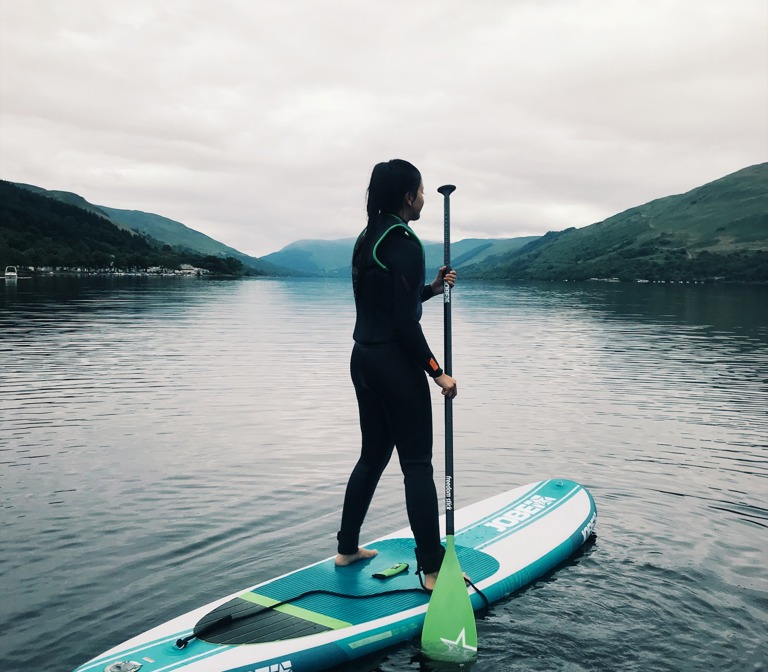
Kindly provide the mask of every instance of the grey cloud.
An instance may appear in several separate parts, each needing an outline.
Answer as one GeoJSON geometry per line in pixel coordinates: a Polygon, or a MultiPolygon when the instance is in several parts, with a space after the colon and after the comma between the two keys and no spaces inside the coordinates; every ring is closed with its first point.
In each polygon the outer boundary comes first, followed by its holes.
{"type": "Polygon", "coordinates": [[[526,235],[590,223],[653,198],[680,192],[766,158],[768,102],[768,9],[762,2],[721,0],[519,1],[498,0],[370,3],[298,0],[269,3],[136,0],[122,5],[89,0],[19,2],[0,0],[0,178],[76,191],[94,203],[153,211],[183,222],[246,252],[263,255],[299,238],[352,237],[361,226],[367,177],[374,162],[399,155],[421,167],[429,193],[420,229],[424,238],[439,239],[442,222],[435,187],[446,181],[457,183],[455,226],[460,237],[526,235]]]}

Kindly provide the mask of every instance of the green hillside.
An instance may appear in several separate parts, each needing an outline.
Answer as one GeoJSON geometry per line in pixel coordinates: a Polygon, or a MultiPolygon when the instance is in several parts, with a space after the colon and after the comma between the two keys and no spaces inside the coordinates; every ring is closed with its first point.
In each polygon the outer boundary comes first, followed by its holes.
{"type": "Polygon", "coordinates": [[[102,209],[90,203],[85,199],[77,194],[70,192],[55,190],[47,190],[38,186],[20,183],[11,183],[18,187],[31,191],[39,195],[46,196],[77,207],[102,217],[108,219],[109,215],[102,209]]]}
{"type": "MultiPolygon", "coordinates": [[[[616,279],[623,280],[768,282],[768,163],[749,167],[681,195],[660,198],[581,229],[572,228],[538,237],[503,239],[466,239],[452,243],[452,264],[466,278],[561,280],[616,279]]],[[[76,194],[2,182],[2,198],[0,205],[0,265],[105,267],[112,264],[142,267],[156,265],[174,267],[183,262],[230,272],[236,263],[252,274],[348,276],[354,237],[334,241],[302,240],[257,260],[173,220],[158,215],[93,205],[76,194]]],[[[427,272],[430,276],[443,262],[443,243],[425,242],[427,272]]]]}
{"type": "Polygon", "coordinates": [[[347,275],[349,270],[352,251],[356,238],[347,238],[335,240],[300,240],[290,244],[278,251],[264,256],[262,260],[301,274],[328,276],[347,275]]]}
{"type": "Polygon", "coordinates": [[[16,183],[15,186],[73,205],[107,219],[120,228],[138,233],[147,238],[169,246],[182,257],[186,253],[199,257],[200,255],[236,259],[245,267],[246,271],[258,275],[286,275],[287,271],[240,252],[178,222],[159,215],[133,210],[125,210],[92,204],[80,196],[71,192],[48,190],[32,185],[16,183]]]}
{"type": "Polygon", "coordinates": [[[96,206],[102,211],[115,223],[139,233],[175,247],[192,250],[199,253],[216,255],[225,254],[237,254],[238,251],[223,244],[202,233],[189,228],[181,223],[159,215],[138,211],[117,209],[105,206],[96,206]]]}
{"type": "MultiPolygon", "coordinates": [[[[278,251],[262,257],[262,261],[267,261],[303,274],[327,276],[349,276],[351,259],[355,238],[331,240],[303,240],[292,243],[278,251]]],[[[538,237],[526,237],[510,239],[465,239],[451,244],[452,266],[459,270],[470,263],[500,255],[520,248],[538,237]]],[[[432,274],[443,265],[443,243],[425,241],[424,245],[427,273],[432,274]]]]}
{"type": "Polygon", "coordinates": [[[189,251],[199,254],[235,258],[247,268],[253,270],[256,274],[277,275],[286,275],[287,271],[262,260],[245,254],[179,222],[156,214],[133,210],[117,209],[105,206],[96,206],[108,215],[112,221],[121,226],[169,245],[177,251],[189,251]]]}
{"type": "MultiPolygon", "coordinates": [[[[528,236],[505,239],[465,239],[451,244],[451,250],[452,266],[457,269],[463,269],[470,265],[488,262],[519,250],[527,244],[536,240],[540,236],[528,236]]],[[[443,243],[425,244],[425,250],[429,267],[433,266],[438,268],[442,265],[443,257],[443,243]],[[431,266],[428,262],[433,259],[431,266]]]]}
{"type": "Polygon", "coordinates": [[[31,268],[52,267],[99,269],[144,269],[152,267],[179,268],[181,264],[190,264],[216,273],[235,274],[242,272],[242,264],[235,259],[175,251],[171,247],[119,227],[103,214],[99,214],[91,208],[85,209],[64,200],[43,195],[44,191],[20,187],[5,181],[0,181],[0,266],[12,265],[31,268]]]}
{"type": "Polygon", "coordinates": [[[617,278],[621,280],[680,281],[702,281],[721,280],[743,282],[768,281],[768,164],[760,164],[742,170],[683,194],[659,199],[583,228],[552,232],[512,253],[471,265],[465,269],[465,276],[489,278],[555,280],[584,280],[592,278],[617,278]]]}

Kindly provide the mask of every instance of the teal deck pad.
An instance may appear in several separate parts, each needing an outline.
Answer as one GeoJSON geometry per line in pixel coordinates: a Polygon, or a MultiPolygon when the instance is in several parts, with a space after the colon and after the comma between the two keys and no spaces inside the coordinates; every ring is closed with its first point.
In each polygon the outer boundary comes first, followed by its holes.
{"type": "MultiPolygon", "coordinates": [[[[208,642],[232,644],[254,643],[288,639],[364,623],[424,605],[429,601],[429,595],[421,589],[414,571],[404,571],[383,582],[371,576],[372,566],[385,567],[412,560],[414,553],[414,539],[400,538],[380,541],[370,546],[379,552],[374,558],[338,568],[332,559],[269,582],[222,605],[201,619],[195,627],[198,636],[208,642]],[[318,590],[327,591],[322,593],[303,594],[318,590]],[[209,629],[212,623],[219,624],[209,629]]],[[[462,566],[475,582],[491,576],[499,566],[493,557],[470,548],[460,547],[456,549],[462,566]]]]}
{"type": "Polygon", "coordinates": [[[197,638],[210,643],[221,644],[257,644],[306,636],[332,630],[330,626],[317,623],[250,602],[238,597],[215,609],[198,622],[193,631],[197,638]]]}
{"type": "MultiPolygon", "coordinates": [[[[198,639],[217,644],[253,644],[295,638],[360,624],[424,605],[429,601],[429,594],[422,590],[415,572],[407,570],[389,578],[384,582],[371,576],[372,567],[393,566],[414,556],[414,539],[399,538],[380,541],[371,545],[379,554],[369,560],[357,562],[345,567],[336,567],[332,559],[269,582],[218,607],[200,620],[193,629],[198,639]],[[327,592],[303,595],[318,590],[327,592]]],[[[486,554],[466,547],[456,547],[459,560],[475,583],[491,575],[498,569],[498,560],[486,554]]]]}

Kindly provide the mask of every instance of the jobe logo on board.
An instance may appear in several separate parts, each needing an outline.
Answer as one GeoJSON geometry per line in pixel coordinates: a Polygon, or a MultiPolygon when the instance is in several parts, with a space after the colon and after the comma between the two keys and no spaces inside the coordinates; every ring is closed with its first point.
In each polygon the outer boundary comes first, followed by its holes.
{"type": "Polygon", "coordinates": [[[596,523],[596,513],[593,513],[589,521],[585,527],[581,531],[582,538],[583,542],[586,542],[590,535],[593,531],[595,527],[596,523]]]}
{"type": "Polygon", "coordinates": [[[504,532],[526,520],[545,509],[557,500],[556,498],[537,495],[533,495],[528,499],[517,505],[503,512],[500,516],[485,524],[485,526],[491,527],[499,532],[504,532]]]}
{"type": "Polygon", "coordinates": [[[291,661],[286,661],[275,664],[272,664],[265,667],[256,668],[251,672],[292,672],[292,668],[291,661]]]}

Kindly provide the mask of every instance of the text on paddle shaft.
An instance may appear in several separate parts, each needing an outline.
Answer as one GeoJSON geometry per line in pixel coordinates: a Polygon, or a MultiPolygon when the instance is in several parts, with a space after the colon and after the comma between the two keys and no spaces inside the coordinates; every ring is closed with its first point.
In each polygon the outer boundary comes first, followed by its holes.
{"type": "Polygon", "coordinates": [[[497,532],[503,532],[524,521],[543,510],[556,501],[556,498],[537,495],[533,495],[528,499],[519,504],[514,507],[503,512],[502,515],[485,524],[486,526],[494,528],[497,532]]]}
{"type": "Polygon", "coordinates": [[[445,483],[445,490],[446,510],[452,510],[453,506],[452,493],[452,480],[451,476],[446,476],[445,483]]]}

